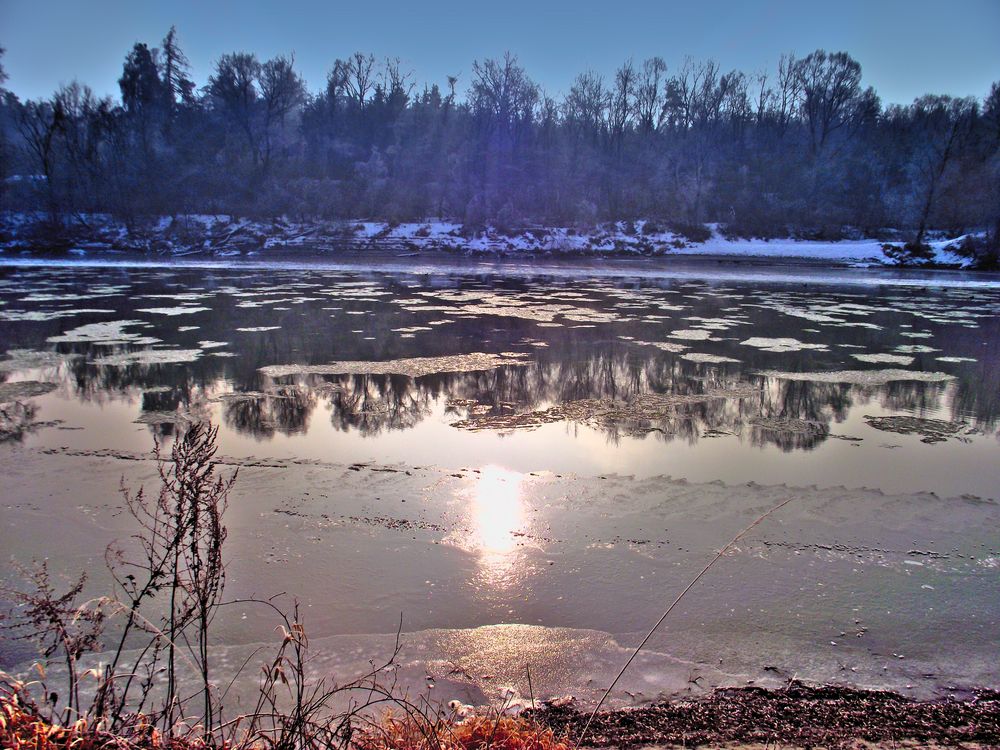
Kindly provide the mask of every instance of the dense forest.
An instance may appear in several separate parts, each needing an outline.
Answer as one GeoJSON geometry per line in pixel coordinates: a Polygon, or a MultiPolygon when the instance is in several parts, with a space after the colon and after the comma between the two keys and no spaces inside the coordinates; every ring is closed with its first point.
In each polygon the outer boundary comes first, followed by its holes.
{"type": "Polygon", "coordinates": [[[23,101],[2,87],[6,77],[0,67],[0,208],[43,211],[54,220],[107,212],[129,224],[147,217],[183,213],[223,213],[260,218],[416,220],[439,216],[472,226],[589,225],[603,221],[645,218],[691,229],[717,221],[732,235],[838,237],[855,232],[877,237],[894,227],[918,248],[930,227],[951,232],[986,231],[986,242],[996,245],[1000,231],[1000,83],[982,99],[924,95],[908,105],[884,106],[873,88],[863,86],[861,65],[847,53],[816,51],[803,57],[783,55],[775,71],[723,71],[714,61],[685,60],[672,68],[661,58],[624,62],[611,78],[585,71],[559,99],[546,93],[512,55],[473,62],[468,82],[450,76],[442,85],[421,83],[396,59],[380,60],[361,52],[333,62],[322,90],[310,91],[289,55],[263,61],[245,52],[221,55],[203,88],[197,89],[173,28],[157,48],[139,42],[124,56],[119,101],[97,97],[81,82],[62,86],[47,100],[23,101]]]}

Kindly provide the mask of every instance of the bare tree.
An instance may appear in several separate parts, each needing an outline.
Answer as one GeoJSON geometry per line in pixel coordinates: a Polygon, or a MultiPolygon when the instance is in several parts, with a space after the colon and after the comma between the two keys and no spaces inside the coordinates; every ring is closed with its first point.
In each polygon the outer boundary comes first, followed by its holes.
{"type": "Polygon", "coordinates": [[[832,133],[849,123],[860,95],[861,65],[845,52],[827,53],[823,50],[817,50],[795,64],[795,73],[801,93],[801,110],[809,131],[811,150],[814,155],[822,150],[832,133]]]}
{"type": "Polygon", "coordinates": [[[695,120],[702,124],[715,124],[721,119],[723,102],[725,97],[726,84],[725,77],[720,77],[718,63],[712,59],[701,63],[695,67],[692,90],[692,109],[695,114],[695,120]]]}
{"type": "Polygon", "coordinates": [[[667,66],[661,57],[654,57],[644,61],[640,75],[634,91],[634,108],[641,132],[648,134],[658,130],[663,121],[664,113],[664,86],[667,66]]]}
{"type": "Polygon", "coordinates": [[[229,122],[243,133],[255,168],[260,160],[259,135],[255,126],[256,113],[259,96],[256,82],[260,72],[261,66],[255,55],[248,53],[232,53],[223,55],[216,63],[215,72],[209,79],[207,90],[215,104],[229,122]]]}
{"type": "Polygon", "coordinates": [[[603,77],[590,70],[577,76],[565,100],[565,117],[568,123],[577,129],[584,137],[596,142],[603,133],[608,119],[607,114],[610,102],[610,96],[604,85],[603,77]]]}
{"type": "Polygon", "coordinates": [[[265,174],[270,167],[274,139],[284,131],[288,116],[306,100],[306,90],[304,81],[294,69],[294,57],[276,56],[259,67],[258,84],[261,100],[263,104],[262,150],[261,159],[265,174]]]}
{"type": "Polygon", "coordinates": [[[784,136],[789,126],[798,115],[802,90],[802,84],[798,72],[798,62],[793,53],[781,56],[778,67],[777,84],[777,89],[775,94],[774,117],[777,123],[779,136],[784,136]]]}
{"type": "Polygon", "coordinates": [[[627,60],[616,72],[614,86],[610,94],[608,111],[609,127],[613,145],[620,156],[626,131],[631,124],[634,112],[635,89],[638,76],[632,60],[627,60]]]}
{"type": "Polygon", "coordinates": [[[774,92],[768,85],[769,78],[767,70],[761,70],[755,74],[750,82],[756,86],[756,95],[754,103],[754,116],[758,128],[763,128],[765,120],[773,105],[774,97],[774,92]]]}
{"type": "Polygon", "coordinates": [[[345,66],[345,87],[359,110],[363,110],[376,83],[375,58],[372,54],[366,55],[361,52],[355,52],[347,62],[345,66]]]}
{"type": "MultiPolygon", "coordinates": [[[[1000,81],[993,83],[989,93],[985,99],[983,109],[984,120],[986,124],[985,147],[986,160],[991,166],[993,188],[995,197],[1000,197],[1000,81]]],[[[993,200],[993,214],[992,229],[990,233],[990,246],[1000,255],[1000,200],[993,200]]]]}
{"type": "Polygon", "coordinates": [[[471,106],[483,118],[489,129],[501,138],[501,148],[511,148],[521,126],[531,122],[539,94],[537,86],[532,82],[523,68],[518,64],[516,56],[508,52],[502,60],[491,59],[473,63],[473,81],[471,93],[471,106]]]}
{"type": "Polygon", "coordinates": [[[63,112],[64,118],[59,139],[63,149],[68,170],[67,186],[65,192],[69,210],[79,210],[81,205],[91,201],[99,186],[102,143],[105,137],[104,131],[112,106],[109,99],[97,100],[90,88],[75,81],[59,88],[53,98],[56,108],[63,112]]]}
{"type": "Polygon", "coordinates": [[[400,58],[386,58],[380,77],[382,87],[388,97],[401,97],[404,102],[411,96],[415,84],[412,80],[413,71],[402,71],[400,58]]]}
{"type": "Polygon", "coordinates": [[[919,248],[923,246],[929,218],[946,171],[958,154],[971,132],[972,125],[977,114],[977,103],[972,98],[954,98],[946,96],[925,96],[916,100],[910,108],[913,141],[915,146],[912,165],[920,185],[917,194],[921,195],[917,230],[913,242],[914,247],[919,248]]]}
{"type": "Polygon", "coordinates": [[[66,117],[61,103],[57,97],[54,101],[30,100],[20,105],[17,111],[17,126],[30,159],[34,161],[42,173],[38,176],[44,181],[50,220],[54,223],[58,218],[59,209],[54,180],[57,154],[56,145],[56,136],[64,128],[66,117]]]}

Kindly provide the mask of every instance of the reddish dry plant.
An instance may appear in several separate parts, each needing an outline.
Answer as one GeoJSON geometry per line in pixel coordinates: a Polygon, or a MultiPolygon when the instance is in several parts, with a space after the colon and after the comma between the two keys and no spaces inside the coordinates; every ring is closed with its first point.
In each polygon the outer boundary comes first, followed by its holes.
{"type": "Polygon", "coordinates": [[[383,718],[354,736],[353,743],[359,750],[572,750],[574,746],[567,736],[558,736],[551,730],[522,717],[500,716],[474,716],[460,722],[443,719],[429,726],[409,716],[398,717],[388,712],[383,718]]]}
{"type": "Polygon", "coordinates": [[[41,716],[36,707],[22,702],[18,693],[0,695],[0,747],[4,750],[209,750],[209,745],[200,737],[167,737],[154,726],[141,718],[129,724],[127,728],[118,732],[108,731],[105,721],[92,722],[82,718],[67,726],[51,723],[41,716]]]}
{"type": "MultiPolygon", "coordinates": [[[[444,718],[432,725],[418,721],[409,716],[399,717],[387,712],[383,718],[354,735],[350,744],[359,750],[573,750],[574,746],[566,736],[557,736],[552,729],[542,727],[524,718],[504,716],[477,716],[458,723],[444,718]]],[[[29,705],[23,705],[15,695],[0,695],[0,746],[6,750],[206,750],[210,747],[199,737],[167,737],[147,721],[132,724],[126,733],[113,733],[103,727],[103,722],[90,723],[84,718],[66,727],[47,722],[29,705]]],[[[243,746],[242,750],[264,750],[264,744],[243,746]]]]}

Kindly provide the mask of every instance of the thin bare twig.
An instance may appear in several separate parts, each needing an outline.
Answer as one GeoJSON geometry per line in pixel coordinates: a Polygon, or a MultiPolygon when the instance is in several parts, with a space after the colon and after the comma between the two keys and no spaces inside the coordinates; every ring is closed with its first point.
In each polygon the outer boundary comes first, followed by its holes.
{"type": "Polygon", "coordinates": [[[615,686],[655,632],[678,603],[730,548],[764,520],[793,500],[794,495],[777,504],[759,516],[750,524],[731,539],[684,588],[667,608],[635,649],[602,696],[600,700],[593,710],[577,742],[582,745],[591,725],[600,709],[615,686]]]}

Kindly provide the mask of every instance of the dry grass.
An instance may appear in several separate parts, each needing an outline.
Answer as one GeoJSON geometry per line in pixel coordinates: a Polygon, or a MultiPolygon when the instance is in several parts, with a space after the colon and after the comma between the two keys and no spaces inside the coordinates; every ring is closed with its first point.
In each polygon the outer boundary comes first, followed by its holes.
{"type": "Polygon", "coordinates": [[[206,746],[201,739],[166,738],[148,723],[140,722],[130,725],[127,733],[116,734],[105,730],[103,722],[93,723],[80,719],[67,727],[50,723],[41,717],[35,709],[21,704],[16,696],[0,696],[0,748],[10,750],[205,750],[206,746]]]}
{"type": "MultiPolygon", "coordinates": [[[[349,744],[358,750],[571,750],[574,746],[567,738],[524,718],[507,716],[475,716],[459,721],[452,718],[442,718],[433,723],[417,720],[409,715],[398,716],[388,711],[380,720],[372,722],[353,736],[349,744]]],[[[34,707],[22,704],[16,695],[0,695],[0,748],[7,750],[205,750],[210,746],[195,733],[188,737],[178,733],[168,737],[145,721],[131,722],[117,734],[104,729],[103,722],[91,723],[82,719],[69,726],[54,725],[42,718],[34,707]]],[[[271,743],[254,742],[222,745],[235,750],[265,750],[271,743]]]]}
{"type": "Polygon", "coordinates": [[[569,750],[574,747],[567,737],[556,735],[553,730],[539,725],[525,718],[499,715],[473,716],[461,721],[443,719],[429,727],[409,716],[397,717],[390,713],[353,738],[353,744],[361,750],[569,750]]]}

